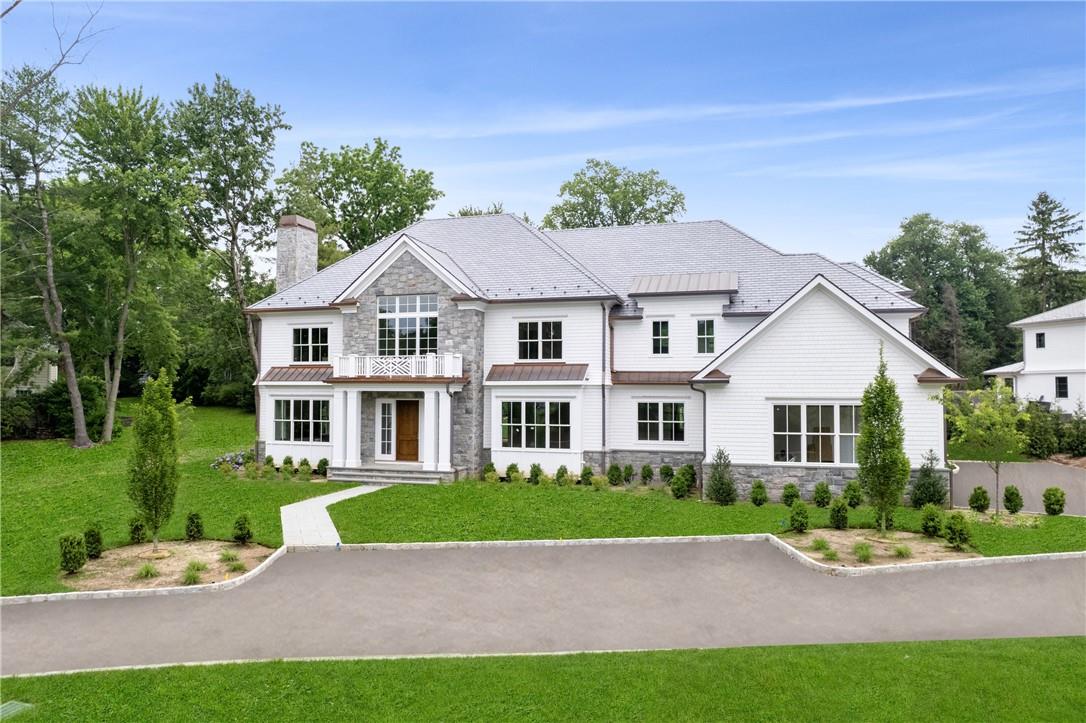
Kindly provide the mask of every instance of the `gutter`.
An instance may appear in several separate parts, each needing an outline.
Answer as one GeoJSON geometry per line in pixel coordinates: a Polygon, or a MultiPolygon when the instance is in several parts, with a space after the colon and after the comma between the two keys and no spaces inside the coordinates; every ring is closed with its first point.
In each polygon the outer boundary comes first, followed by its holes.
{"type": "Polygon", "coordinates": [[[696,387],[694,381],[690,381],[689,385],[692,390],[700,393],[702,397],[702,407],[703,405],[702,416],[703,425],[702,432],[702,463],[701,500],[705,501],[705,491],[704,468],[705,460],[707,453],[707,395],[705,389],[696,387]]]}

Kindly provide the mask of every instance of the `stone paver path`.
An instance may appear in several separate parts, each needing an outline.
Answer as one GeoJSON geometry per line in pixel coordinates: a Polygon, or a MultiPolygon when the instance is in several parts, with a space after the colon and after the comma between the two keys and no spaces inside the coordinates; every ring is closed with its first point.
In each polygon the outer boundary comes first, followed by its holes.
{"type": "Polygon", "coordinates": [[[287,505],[281,507],[281,516],[283,540],[285,546],[334,545],[340,543],[340,537],[326,509],[329,505],[364,494],[381,490],[384,486],[374,485],[362,485],[287,505]]]}

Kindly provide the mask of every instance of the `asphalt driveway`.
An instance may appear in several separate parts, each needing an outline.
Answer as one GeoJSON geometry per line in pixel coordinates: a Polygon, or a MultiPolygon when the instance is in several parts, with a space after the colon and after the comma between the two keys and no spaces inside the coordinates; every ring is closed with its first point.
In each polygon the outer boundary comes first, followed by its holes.
{"type": "Polygon", "coordinates": [[[242,659],[607,650],[1086,634],[1086,558],[1064,559],[968,568],[946,568],[847,578],[828,576],[802,566],[766,542],[732,540],[662,544],[300,552],[286,555],[256,579],[232,590],[188,595],[38,603],[2,607],[0,625],[0,672],[10,674],[117,666],[242,659]]]}
{"type": "MultiPolygon", "coordinates": [[[[1044,489],[1054,486],[1062,488],[1066,496],[1065,514],[1086,516],[1086,469],[1044,461],[1023,463],[1006,463],[1001,466],[1000,493],[1009,485],[1016,485],[1022,494],[1025,512],[1044,513],[1042,497],[1044,489]]],[[[953,485],[953,506],[967,508],[969,496],[976,485],[987,488],[994,510],[996,498],[994,474],[986,463],[957,461],[959,471],[954,474],[953,485]]],[[[999,502],[1001,510],[1003,505],[1001,496],[999,502]]]]}

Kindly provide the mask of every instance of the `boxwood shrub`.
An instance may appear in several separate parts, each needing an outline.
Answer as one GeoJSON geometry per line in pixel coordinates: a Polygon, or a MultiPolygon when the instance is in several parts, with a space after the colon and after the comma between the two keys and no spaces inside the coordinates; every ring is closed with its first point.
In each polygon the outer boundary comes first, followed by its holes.
{"type": "Polygon", "coordinates": [[[200,514],[196,512],[190,512],[186,518],[186,541],[197,541],[204,538],[204,530],[200,514]]]}
{"type": "Polygon", "coordinates": [[[969,499],[969,507],[977,513],[985,513],[988,509],[990,505],[990,499],[987,490],[982,486],[976,486],[971,493],[969,499]]]}
{"type": "Polygon", "coordinates": [[[96,559],[100,558],[103,550],[101,527],[99,523],[93,522],[86,529],[83,536],[86,551],[88,559],[96,559]]]}
{"type": "Polygon", "coordinates": [[[69,574],[73,574],[82,568],[87,560],[87,550],[82,536],[73,534],[62,535],[59,540],[60,552],[60,560],[61,568],[69,574]]]}
{"type": "Polygon", "coordinates": [[[944,514],[942,508],[935,504],[929,503],[922,508],[921,515],[921,530],[924,535],[928,537],[938,537],[942,532],[944,525],[944,514]]]}
{"type": "Polygon", "coordinates": [[[945,538],[950,545],[956,549],[960,550],[964,549],[971,539],[971,535],[968,523],[964,516],[961,512],[954,512],[946,519],[944,534],[945,538]]]}
{"type": "Polygon", "coordinates": [[[1004,489],[1003,500],[1004,506],[1010,514],[1016,514],[1023,508],[1024,504],[1022,496],[1018,488],[1013,485],[1009,485],[1004,489]]]}
{"type": "Polygon", "coordinates": [[[768,496],[764,481],[759,479],[753,481],[751,489],[750,498],[751,503],[760,507],[768,502],[768,496]]]}
{"type": "Polygon", "coordinates": [[[828,482],[824,481],[820,481],[815,486],[813,494],[813,500],[816,506],[820,508],[828,507],[832,498],[832,494],[828,482]]]}
{"type": "Polygon", "coordinates": [[[860,506],[863,501],[863,492],[858,480],[853,479],[848,482],[844,488],[842,495],[849,506],[854,509],[860,506]]]}
{"type": "Polygon", "coordinates": [[[848,519],[849,507],[846,501],[842,497],[835,498],[830,506],[829,515],[830,523],[833,528],[841,530],[848,528],[848,519]]]}
{"type": "Polygon", "coordinates": [[[809,515],[807,505],[802,501],[797,499],[791,504],[790,521],[790,528],[797,533],[805,532],[809,526],[809,515]]]}
{"type": "Polygon", "coordinates": [[[1058,487],[1050,487],[1044,490],[1042,497],[1043,504],[1045,511],[1048,515],[1055,516],[1062,514],[1065,507],[1066,496],[1063,490],[1058,487]]]}
{"type": "Polygon", "coordinates": [[[791,507],[795,501],[799,500],[800,496],[800,492],[798,486],[793,483],[788,483],[783,488],[780,501],[785,505],[791,507]]]}

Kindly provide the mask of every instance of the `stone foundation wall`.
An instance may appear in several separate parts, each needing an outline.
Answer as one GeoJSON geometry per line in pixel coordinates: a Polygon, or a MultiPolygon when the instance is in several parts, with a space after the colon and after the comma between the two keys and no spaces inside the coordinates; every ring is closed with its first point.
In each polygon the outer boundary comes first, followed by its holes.
{"type": "Polygon", "coordinates": [[[596,474],[605,475],[607,465],[617,464],[623,467],[628,464],[634,467],[635,478],[639,480],[642,466],[649,465],[653,467],[655,484],[660,482],[659,470],[662,465],[670,465],[676,470],[686,464],[692,464],[695,469],[699,487],[703,477],[702,462],[703,456],[701,452],[666,450],[608,450],[606,457],[606,465],[604,463],[604,455],[602,451],[584,451],[582,455],[585,463],[591,466],[596,474]]]}
{"type": "MultiPolygon", "coordinates": [[[[822,481],[827,481],[834,496],[841,494],[846,484],[857,477],[858,467],[827,467],[788,465],[750,465],[732,464],[732,470],[741,499],[748,499],[753,481],[761,479],[765,484],[770,500],[778,501],[785,485],[791,483],[795,484],[799,487],[802,500],[811,500],[815,485],[822,481]]],[[[912,469],[910,475],[909,488],[916,478],[919,469],[912,469]]],[[[949,485],[949,470],[939,470],[945,481],[949,485]]]]}

